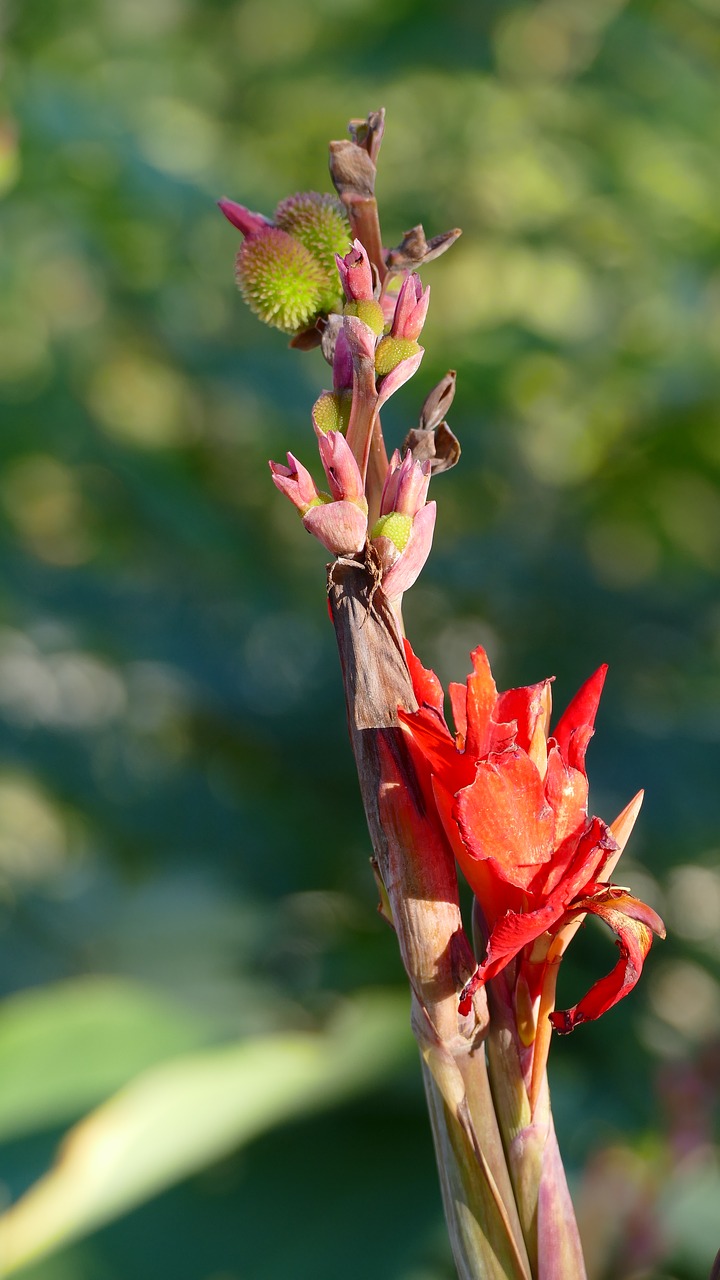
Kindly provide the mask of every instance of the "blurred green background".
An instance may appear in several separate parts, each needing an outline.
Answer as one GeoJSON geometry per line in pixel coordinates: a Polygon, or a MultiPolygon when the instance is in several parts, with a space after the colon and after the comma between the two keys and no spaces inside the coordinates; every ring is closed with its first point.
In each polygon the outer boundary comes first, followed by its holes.
{"type": "MultiPolygon", "coordinates": [[[[352,118],[384,104],[389,119],[377,183],[387,243],[421,219],[429,236],[459,223],[465,236],[423,275],[433,292],[423,367],[383,415],[391,444],[399,443],[431,385],[451,366],[460,372],[451,423],[465,447],[460,467],[435,483],[440,517],[433,556],[405,608],[415,650],[445,679],[464,677],[470,647],[486,644],[501,688],[555,674],[557,706],[604,659],[611,670],[590,760],[593,810],[610,820],[641,785],[647,800],[619,878],[666,915],[670,939],[653,948],[641,986],[618,1010],[553,1046],[554,1109],[584,1228],[592,1280],[704,1280],[720,1240],[716,1094],[720,1065],[720,841],[717,816],[720,721],[720,0],[544,0],[537,4],[361,0],[17,0],[6,7],[0,123],[0,369],[2,408],[0,493],[0,1199],[12,1203],[49,1169],[63,1135],[123,1086],[126,1092],[72,1134],[55,1174],[0,1226],[0,1273],[35,1249],[27,1280],[450,1280],[448,1254],[403,981],[391,933],[378,917],[324,597],[324,554],[270,484],[266,461],[289,450],[314,463],[308,408],[329,377],[318,352],[302,355],[250,317],[232,283],[237,236],[213,206],[223,193],[266,212],[297,189],[328,189],[326,146],[352,118]]],[[[615,959],[611,940],[591,924],[563,968],[561,999],[570,1002],[615,959]]]]}

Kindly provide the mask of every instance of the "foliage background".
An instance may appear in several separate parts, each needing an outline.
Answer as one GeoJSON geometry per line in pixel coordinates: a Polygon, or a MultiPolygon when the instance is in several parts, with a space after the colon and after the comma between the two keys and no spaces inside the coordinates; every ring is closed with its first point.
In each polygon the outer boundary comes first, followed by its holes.
{"type": "MultiPolygon", "coordinates": [[[[465,448],[460,468],[437,481],[440,521],[433,557],[407,603],[408,631],[419,654],[445,678],[463,678],[471,646],[486,643],[502,688],[555,673],[558,705],[604,659],[611,673],[590,760],[594,809],[609,820],[641,785],[648,794],[622,877],[665,914],[671,937],[653,950],[641,988],[620,1009],[553,1046],[554,1110],[577,1194],[594,1280],[701,1280],[717,1248],[716,1084],[720,1057],[720,859],[717,794],[720,727],[720,385],[720,3],[716,0],[542,0],[538,3],[290,0],[15,0],[4,13],[0,331],[2,414],[0,489],[0,1190],[10,1203],[48,1169],[61,1135],[118,1088],[160,1063],[155,1091],[131,1086],[110,1145],[101,1123],[24,1231],[29,1242],[59,1244],[23,1273],[31,1280],[365,1280],[450,1280],[436,1181],[394,940],[376,915],[366,836],[346,741],[332,633],[324,617],[323,556],[270,485],[265,461],[289,448],[310,463],[309,406],[327,377],[318,353],[302,356],[252,319],[232,286],[236,236],[213,207],[223,193],[266,212],[295,189],[327,189],[325,148],[353,116],[388,108],[378,193],[388,243],[421,218],[429,235],[459,223],[464,238],[424,275],[434,290],[423,367],[386,413],[387,435],[399,442],[431,385],[451,366],[460,372],[452,423],[465,448]],[[333,1017],[355,1018],[351,1063],[325,1044],[314,1067],[302,1057],[333,1017]]],[[[607,938],[589,926],[562,978],[569,1000],[614,957],[607,938]]]]}

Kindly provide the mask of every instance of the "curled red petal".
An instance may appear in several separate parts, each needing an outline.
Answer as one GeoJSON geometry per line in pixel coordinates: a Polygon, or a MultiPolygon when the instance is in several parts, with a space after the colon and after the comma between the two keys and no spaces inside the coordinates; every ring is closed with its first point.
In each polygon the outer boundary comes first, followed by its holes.
{"type": "MultiPolygon", "coordinates": [[[[481,967],[481,975],[485,981],[493,978],[526,946],[554,927],[567,916],[568,909],[580,890],[586,890],[608,857],[608,851],[616,847],[609,830],[599,818],[593,818],[587,822],[583,831],[572,843],[571,854],[565,853],[564,875],[551,893],[542,893],[534,884],[530,889],[531,900],[541,904],[528,910],[527,900],[497,919],[491,932],[485,958],[481,967]]],[[[505,885],[504,896],[506,905],[512,905],[505,885]]]]}
{"type": "Polygon", "coordinates": [[[587,745],[594,732],[594,722],[607,670],[607,664],[603,664],[580,688],[563,714],[552,735],[558,746],[565,762],[575,768],[583,770],[587,745]]]}
{"type": "Polygon", "coordinates": [[[580,1023],[598,1018],[622,999],[636,985],[652,942],[653,933],[664,939],[665,930],[662,920],[651,908],[620,889],[610,887],[602,893],[576,902],[573,909],[590,912],[605,920],[617,936],[617,942],[621,955],[613,970],[594,985],[578,1004],[565,1011],[557,1011],[550,1015],[552,1025],[563,1034],[570,1032],[580,1023]]]}

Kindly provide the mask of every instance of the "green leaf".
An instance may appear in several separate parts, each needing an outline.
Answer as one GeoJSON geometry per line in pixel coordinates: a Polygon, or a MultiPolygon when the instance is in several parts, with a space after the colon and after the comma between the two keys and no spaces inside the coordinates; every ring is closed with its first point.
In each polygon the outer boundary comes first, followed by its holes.
{"type": "Polygon", "coordinates": [[[0,1218],[0,1255],[3,1276],[108,1222],[271,1127],[308,1111],[326,1107],[369,1088],[390,1074],[411,1051],[406,998],[383,991],[344,1004],[325,1032],[266,1036],[180,1058],[147,1071],[67,1133],[53,1168],[0,1218]]]}
{"type": "Polygon", "coordinates": [[[199,1048],[213,1039],[213,1028],[147,986],[114,977],[96,977],[68,981],[10,997],[3,1002],[0,1027],[0,1142],[73,1120],[147,1068],[167,1058],[199,1048]]]}

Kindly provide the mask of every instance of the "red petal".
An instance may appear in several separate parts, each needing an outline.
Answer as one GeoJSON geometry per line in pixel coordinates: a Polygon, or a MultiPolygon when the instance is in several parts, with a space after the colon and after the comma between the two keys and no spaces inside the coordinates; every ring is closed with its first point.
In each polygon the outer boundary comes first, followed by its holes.
{"type": "Polygon", "coordinates": [[[556,1012],[551,1015],[552,1025],[562,1033],[567,1033],[584,1021],[596,1019],[620,1001],[636,984],[640,976],[645,958],[651,946],[653,932],[662,938],[666,935],[663,922],[651,908],[619,889],[610,888],[600,895],[575,902],[573,909],[590,912],[603,918],[617,935],[617,944],[622,955],[611,973],[596,983],[579,1003],[569,1010],[556,1012]]]}
{"type": "Polygon", "coordinates": [[[587,814],[588,782],[584,772],[566,765],[558,748],[554,745],[549,751],[544,785],[546,798],[555,816],[555,845],[558,849],[565,839],[584,824],[587,814]]]}
{"type": "Polygon", "coordinates": [[[415,696],[420,706],[428,705],[442,717],[443,713],[444,698],[442,686],[434,672],[424,667],[415,654],[409,642],[404,638],[404,646],[406,659],[412,682],[415,696]]]}
{"type": "Polygon", "coordinates": [[[467,703],[468,689],[466,685],[453,682],[448,685],[448,692],[450,699],[454,724],[456,731],[464,741],[467,735],[467,703]]]}
{"type": "Polygon", "coordinates": [[[547,862],[552,856],[553,814],[546,802],[541,778],[535,765],[523,751],[511,750],[479,762],[474,781],[460,791],[456,798],[455,815],[463,842],[472,857],[478,859],[494,859],[501,875],[512,884],[525,888],[536,872],[539,864],[547,862]]]}
{"type": "Polygon", "coordinates": [[[542,867],[529,889],[536,895],[555,896],[568,907],[580,893],[587,895],[611,855],[616,851],[617,845],[607,825],[600,818],[585,819],[583,827],[572,834],[554,851],[551,865],[546,869],[542,867]]]}
{"type": "Polygon", "coordinates": [[[581,687],[562,716],[553,734],[555,740],[566,763],[580,770],[584,770],[584,759],[588,743],[594,732],[594,722],[607,670],[607,664],[603,664],[581,687]]]}
{"type": "Polygon", "coordinates": [[[429,772],[438,775],[449,790],[456,791],[468,780],[467,771],[463,771],[463,756],[457,750],[453,739],[444,721],[436,711],[425,705],[416,712],[410,713],[398,707],[398,718],[409,740],[409,745],[414,758],[422,773],[429,772]]]}
{"type": "Polygon", "coordinates": [[[494,718],[498,723],[515,721],[517,725],[516,737],[517,745],[527,752],[530,748],[539,717],[544,714],[544,694],[549,682],[546,680],[536,684],[509,690],[499,695],[494,718]]]}
{"type": "Polygon", "coordinates": [[[497,691],[486,653],[482,647],[478,647],[471,655],[474,671],[467,679],[467,717],[466,752],[475,760],[487,753],[491,727],[491,719],[497,700],[497,691]]]}
{"type": "MultiPolygon", "coordinates": [[[[513,907],[506,890],[506,912],[492,930],[482,970],[483,979],[488,980],[498,974],[519,952],[526,945],[534,941],[566,916],[569,904],[574,900],[581,889],[586,890],[607,857],[608,848],[615,849],[615,844],[601,819],[593,818],[587,825],[580,838],[574,841],[572,857],[563,879],[535,910],[507,910],[513,907]]],[[[534,887],[529,891],[535,894],[536,902],[540,895],[534,887]]]]}

